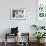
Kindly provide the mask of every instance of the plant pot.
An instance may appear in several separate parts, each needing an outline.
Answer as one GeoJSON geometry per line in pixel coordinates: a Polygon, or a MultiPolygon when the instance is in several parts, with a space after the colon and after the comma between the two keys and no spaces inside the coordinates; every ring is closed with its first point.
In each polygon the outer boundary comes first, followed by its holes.
{"type": "Polygon", "coordinates": [[[40,43],[40,39],[37,39],[37,43],[40,43]]]}
{"type": "Polygon", "coordinates": [[[45,39],[39,39],[36,41],[40,44],[43,43],[45,39]]]}
{"type": "Polygon", "coordinates": [[[40,39],[40,43],[44,43],[44,40],[46,39],[40,39]]]}

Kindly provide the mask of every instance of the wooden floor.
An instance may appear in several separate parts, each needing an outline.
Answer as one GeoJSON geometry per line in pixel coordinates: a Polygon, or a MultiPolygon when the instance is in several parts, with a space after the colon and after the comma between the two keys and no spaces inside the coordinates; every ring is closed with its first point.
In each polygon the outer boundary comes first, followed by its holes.
{"type": "MultiPolygon", "coordinates": [[[[32,42],[31,44],[30,42],[30,46],[37,46],[37,43],[32,42]]],[[[15,46],[15,43],[11,43],[13,42],[7,44],[9,45],[6,46],[15,46]]],[[[4,46],[4,45],[3,41],[2,44],[0,41],[0,46],[4,46]]],[[[42,46],[46,46],[46,43],[42,44],[44,45],[40,45],[42,46]]]]}

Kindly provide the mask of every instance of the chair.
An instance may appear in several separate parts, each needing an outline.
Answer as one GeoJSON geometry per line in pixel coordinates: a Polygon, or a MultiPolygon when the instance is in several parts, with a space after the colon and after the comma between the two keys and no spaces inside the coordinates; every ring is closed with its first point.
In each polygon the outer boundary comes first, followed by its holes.
{"type": "MultiPolygon", "coordinates": [[[[18,46],[18,33],[17,35],[15,34],[12,35],[8,33],[6,33],[5,36],[5,46],[7,46],[8,42],[7,43],[7,38],[11,38],[9,37],[11,36],[17,36],[17,39],[16,44],[17,42],[16,46],[18,46]],[[6,36],[10,36],[8,37],[6,36]]],[[[16,38],[15,39],[16,41],[16,38]]]]}
{"type": "Polygon", "coordinates": [[[18,46],[18,31],[18,27],[14,28],[11,28],[11,33],[5,33],[5,46],[7,46],[8,45],[7,38],[14,37],[12,36],[17,36],[17,39],[16,38],[14,39],[17,40],[17,42],[16,41],[16,46],[18,46]]]}
{"type": "Polygon", "coordinates": [[[19,46],[30,46],[29,37],[29,33],[21,33],[21,35],[22,39],[21,37],[22,41],[24,39],[26,40],[19,42],[19,46]]]}

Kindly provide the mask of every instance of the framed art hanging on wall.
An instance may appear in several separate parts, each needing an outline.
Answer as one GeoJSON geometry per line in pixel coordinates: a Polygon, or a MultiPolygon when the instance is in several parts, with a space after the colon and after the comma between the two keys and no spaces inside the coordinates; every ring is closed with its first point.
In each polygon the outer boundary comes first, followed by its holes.
{"type": "Polygon", "coordinates": [[[37,0],[37,16],[40,18],[46,18],[46,0],[37,0]]]}
{"type": "Polygon", "coordinates": [[[25,19],[25,9],[23,8],[17,9],[13,8],[15,9],[11,8],[10,12],[11,10],[11,14],[10,18],[14,20],[19,19],[25,19]]]}

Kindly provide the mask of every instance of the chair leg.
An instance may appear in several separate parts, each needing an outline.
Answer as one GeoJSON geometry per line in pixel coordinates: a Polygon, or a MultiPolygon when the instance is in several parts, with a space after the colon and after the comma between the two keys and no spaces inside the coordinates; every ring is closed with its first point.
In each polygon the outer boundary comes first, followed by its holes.
{"type": "Polygon", "coordinates": [[[5,41],[5,46],[7,46],[7,34],[5,34],[5,40],[4,43],[5,41]]]}
{"type": "Polygon", "coordinates": [[[5,43],[5,46],[7,46],[7,42],[5,41],[4,45],[5,43]]]}

